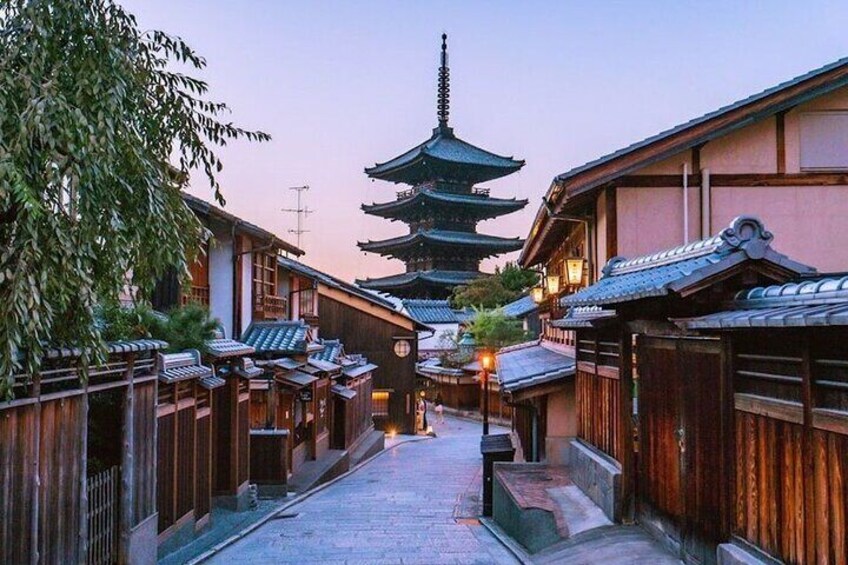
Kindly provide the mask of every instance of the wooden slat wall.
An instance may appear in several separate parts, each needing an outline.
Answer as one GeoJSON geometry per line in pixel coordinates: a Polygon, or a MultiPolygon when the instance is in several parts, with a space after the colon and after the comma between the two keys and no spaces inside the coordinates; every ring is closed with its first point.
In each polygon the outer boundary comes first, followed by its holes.
{"type": "Polygon", "coordinates": [[[133,525],[137,525],[156,512],[156,487],[157,447],[153,439],[156,434],[156,381],[151,381],[135,385],[134,396],[134,416],[133,420],[135,441],[134,466],[134,502],[133,525]]]}
{"type": "Polygon", "coordinates": [[[81,482],[79,478],[84,471],[80,468],[81,454],[86,447],[82,442],[84,423],[81,412],[83,396],[79,395],[43,403],[41,407],[41,432],[39,474],[41,487],[39,491],[39,555],[42,563],[67,563],[75,561],[79,553],[80,495],[81,482]]]}
{"type": "Polygon", "coordinates": [[[6,409],[0,412],[0,490],[0,563],[27,563],[33,551],[32,529],[28,526],[32,520],[32,501],[34,485],[32,471],[36,450],[33,433],[36,414],[33,404],[6,409]]]}
{"type": "Polygon", "coordinates": [[[617,460],[621,457],[621,444],[618,432],[620,428],[620,397],[618,380],[595,375],[579,369],[576,373],[577,423],[577,436],[617,460]]]}
{"type": "Polygon", "coordinates": [[[174,523],[176,519],[174,502],[175,492],[174,475],[176,462],[173,456],[175,440],[176,425],[176,414],[172,413],[158,417],[158,446],[157,469],[157,498],[158,520],[158,532],[162,532],[174,523]]]}
{"type": "Polygon", "coordinates": [[[183,516],[194,508],[194,488],[196,436],[195,421],[195,413],[193,406],[189,408],[183,408],[177,412],[177,418],[178,424],[177,428],[176,467],[176,515],[177,519],[183,516]]]}
{"type": "Polygon", "coordinates": [[[229,378],[224,386],[213,390],[213,420],[215,455],[213,471],[214,493],[219,494],[234,494],[235,486],[233,480],[235,465],[234,460],[237,456],[237,448],[234,449],[236,430],[233,430],[232,417],[238,395],[238,383],[236,378],[229,378]]]}
{"type": "Polygon", "coordinates": [[[211,414],[207,411],[205,415],[196,419],[196,431],[197,435],[196,442],[195,481],[195,515],[198,520],[211,512],[211,498],[212,494],[211,483],[211,414]]]}
{"type": "Polygon", "coordinates": [[[249,420],[250,402],[250,394],[246,392],[247,382],[243,381],[238,384],[246,389],[240,393],[238,405],[238,442],[237,465],[237,485],[241,485],[249,480],[250,462],[249,449],[250,435],[250,424],[249,420]]]}
{"type": "Polygon", "coordinates": [[[783,334],[780,339],[752,331],[735,339],[734,348],[736,491],[734,504],[733,533],[773,556],[790,563],[848,564],[848,529],[845,524],[848,513],[848,492],[845,487],[845,475],[848,469],[848,353],[844,346],[846,336],[835,331],[783,334]]]}

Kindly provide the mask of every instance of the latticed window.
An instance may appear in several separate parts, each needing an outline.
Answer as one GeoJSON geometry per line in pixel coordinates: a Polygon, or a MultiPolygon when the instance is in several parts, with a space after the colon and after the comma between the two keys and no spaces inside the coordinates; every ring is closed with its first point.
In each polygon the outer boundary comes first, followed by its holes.
{"type": "Polygon", "coordinates": [[[208,244],[204,243],[195,261],[189,266],[190,280],[188,287],[184,287],[182,298],[182,304],[186,304],[189,302],[196,302],[208,306],[210,289],[209,278],[209,258],[208,254],[209,250],[208,244]]]}
{"type": "Polygon", "coordinates": [[[299,311],[301,316],[318,315],[315,306],[315,289],[309,288],[308,289],[304,289],[299,292],[299,311]]]}
{"type": "Polygon", "coordinates": [[[372,391],[372,414],[375,416],[387,416],[389,412],[389,403],[390,393],[387,391],[372,391]]]}
{"type": "Polygon", "coordinates": [[[286,316],[286,304],[285,299],[277,296],[277,259],[275,254],[258,252],[253,254],[253,292],[254,316],[260,319],[279,319],[286,316]]]}

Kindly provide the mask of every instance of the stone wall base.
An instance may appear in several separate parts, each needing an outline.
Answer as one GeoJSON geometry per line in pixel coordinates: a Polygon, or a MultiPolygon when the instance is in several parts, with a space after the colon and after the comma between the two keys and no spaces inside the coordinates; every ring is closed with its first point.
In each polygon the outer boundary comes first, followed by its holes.
{"type": "Polygon", "coordinates": [[[621,497],[621,468],[615,460],[578,439],[572,439],[569,444],[567,463],[571,479],[588,497],[604,511],[608,518],[614,522],[620,521],[622,504],[621,497]]]}
{"type": "Polygon", "coordinates": [[[738,544],[732,543],[725,543],[719,545],[717,549],[717,559],[718,565],[779,565],[781,562],[772,558],[758,550],[752,547],[744,547],[738,544]]]}
{"type": "Polygon", "coordinates": [[[556,466],[564,466],[568,465],[571,440],[575,439],[571,436],[549,436],[545,438],[545,448],[546,460],[548,464],[556,466]]]}

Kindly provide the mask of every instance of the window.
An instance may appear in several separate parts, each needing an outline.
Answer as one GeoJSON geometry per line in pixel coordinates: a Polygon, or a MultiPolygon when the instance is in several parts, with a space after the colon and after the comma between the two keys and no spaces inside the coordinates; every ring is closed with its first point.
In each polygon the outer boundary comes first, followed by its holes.
{"type": "Polygon", "coordinates": [[[315,290],[312,288],[307,288],[299,291],[299,312],[301,317],[306,316],[313,316],[317,314],[315,306],[315,290]]]}
{"type": "Polygon", "coordinates": [[[372,391],[372,414],[375,416],[387,416],[389,412],[389,403],[390,393],[387,391],[372,391]]]}
{"type": "Polygon", "coordinates": [[[286,301],[276,295],[277,285],[277,262],[276,255],[271,253],[253,253],[253,285],[254,317],[258,319],[280,319],[286,316],[286,301]]]}
{"type": "Polygon", "coordinates": [[[800,166],[803,171],[842,170],[848,169],[848,111],[803,112],[800,116],[800,166]]]}

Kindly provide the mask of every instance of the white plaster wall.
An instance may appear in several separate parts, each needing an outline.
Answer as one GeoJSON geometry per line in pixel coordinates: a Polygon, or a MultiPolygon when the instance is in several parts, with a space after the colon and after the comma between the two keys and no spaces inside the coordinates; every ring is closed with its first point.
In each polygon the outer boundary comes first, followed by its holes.
{"type": "Polygon", "coordinates": [[[232,335],[233,325],[233,276],[234,272],[232,259],[233,255],[232,240],[230,234],[222,233],[215,233],[209,247],[210,312],[213,317],[218,319],[224,327],[227,337],[237,337],[232,335]]]}
{"type": "MultiPolygon", "coordinates": [[[[242,332],[246,330],[252,320],[252,254],[248,252],[242,254],[240,258],[242,270],[241,275],[241,326],[242,332]]],[[[242,245],[242,251],[250,251],[252,244],[245,238],[242,245]]]]}

